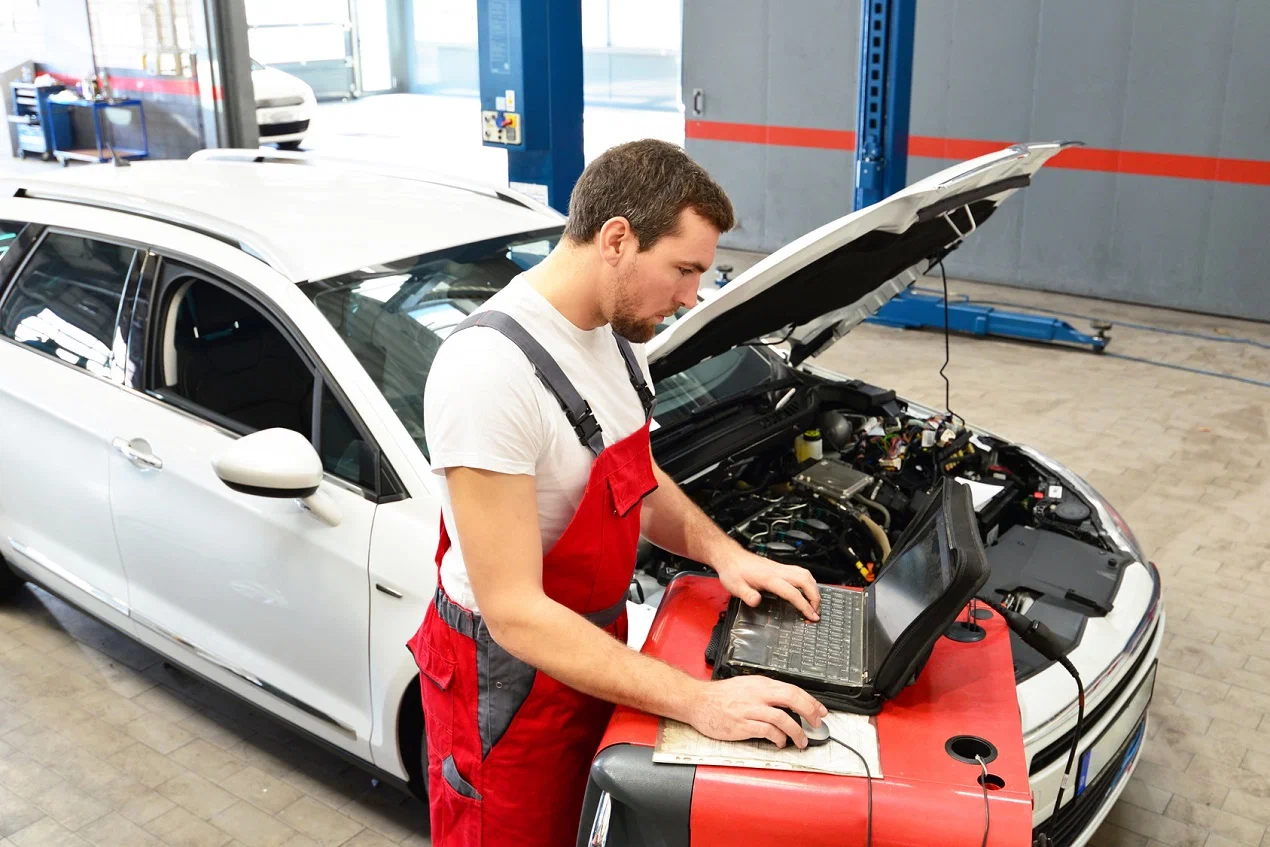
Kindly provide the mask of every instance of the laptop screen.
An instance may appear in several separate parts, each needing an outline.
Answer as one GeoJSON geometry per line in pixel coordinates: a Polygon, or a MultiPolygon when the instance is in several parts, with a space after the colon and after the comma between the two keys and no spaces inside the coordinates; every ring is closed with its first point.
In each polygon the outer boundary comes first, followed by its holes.
{"type": "Polygon", "coordinates": [[[873,625],[869,653],[879,660],[887,655],[898,638],[918,616],[950,589],[952,581],[951,559],[944,520],[937,510],[932,510],[903,547],[887,563],[870,589],[872,593],[873,625]]]}

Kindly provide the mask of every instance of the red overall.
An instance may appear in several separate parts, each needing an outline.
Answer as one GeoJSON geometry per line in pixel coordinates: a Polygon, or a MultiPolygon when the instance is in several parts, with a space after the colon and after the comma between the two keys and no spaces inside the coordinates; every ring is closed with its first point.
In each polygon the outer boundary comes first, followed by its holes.
{"type": "MultiPolygon", "coordinates": [[[[419,666],[427,739],[432,843],[437,847],[474,847],[478,845],[561,847],[575,843],[589,768],[612,711],[612,705],[583,694],[515,659],[490,638],[480,616],[460,607],[446,596],[438,581],[437,597],[409,645],[419,666]]],[[[633,576],[642,499],[656,488],[650,453],[648,420],[639,430],[601,451],[593,463],[582,500],[563,534],[543,558],[542,578],[545,595],[591,620],[620,641],[626,638],[625,598],[633,576]]],[[[438,567],[451,542],[443,521],[436,560],[438,567]]]]}

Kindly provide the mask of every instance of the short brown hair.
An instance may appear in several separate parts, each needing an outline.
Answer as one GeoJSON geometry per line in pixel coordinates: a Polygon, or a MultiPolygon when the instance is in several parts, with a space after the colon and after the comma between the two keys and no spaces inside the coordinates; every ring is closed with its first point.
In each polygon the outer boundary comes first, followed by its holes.
{"type": "Polygon", "coordinates": [[[662,237],[677,232],[680,213],[690,207],[722,233],[731,230],[735,224],[734,208],[722,187],[680,147],[657,139],[644,139],[611,147],[587,166],[572,191],[564,236],[575,243],[585,243],[593,239],[607,220],[621,216],[628,220],[639,242],[641,252],[649,249],[662,237]]]}

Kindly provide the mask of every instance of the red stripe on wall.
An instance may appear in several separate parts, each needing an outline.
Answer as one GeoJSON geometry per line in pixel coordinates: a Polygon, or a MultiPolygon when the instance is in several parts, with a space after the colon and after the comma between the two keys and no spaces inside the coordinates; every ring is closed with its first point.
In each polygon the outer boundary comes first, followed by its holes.
{"type": "MultiPolygon", "coordinates": [[[[177,77],[129,76],[119,74],[111,74],[107,71],[110,87],[116,94],[131,93],[144,93],[198,97],[200,93],[200,86],[196,79],[177,77]]],[[[71,87],[77,87],[81,81],[80,77],[59,73],[50,73],[58,82],[71,87]]],[[[224,98],[221,86],[213,86],[213,99],[220,101],[224,98]]]]}
{"type": "Polygon", "coordinates": [[[823,149],[852,150],[855,146],[855,133],[851,131],[719,122],[715,121],[698,121],[688,120],[685,127],[687,137],[702,139],[823,149]]]}
{"type": "MultiPolygon", "coordinates": [[[[1270,161],[1076,147],[1065,150],[1051,160],[1048,167],[1080,170],[1270,186],[1270,161]]],[[[685,123],[685,136],[693,139],[827,149],[854,150],[856,133],[848,131],[690,120],[685,123]]],[[[966,160],[1000,150],[1013,142],[919,136],[910,136],[908,150],[910,156],[966,160]]]]}
{"type": "Polygon", "coordinates": [[[109,79],[111,89],[116,92],[124,92],[149,93],[169,95],[198,97],[200,92],[198,80],[175,77],[132,77],[111,75],[109,79]]]}

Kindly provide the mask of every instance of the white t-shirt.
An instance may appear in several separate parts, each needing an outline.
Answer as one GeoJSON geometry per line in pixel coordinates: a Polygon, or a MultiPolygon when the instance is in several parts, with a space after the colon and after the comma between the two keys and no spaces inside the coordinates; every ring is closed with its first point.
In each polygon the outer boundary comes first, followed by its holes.
{"type": "MultiPolygon", "coordinates": [[[[535,477],[543,555],[549,551],[571,520],[581,500],[594,458],[569,424],[556,399],[538,379],[525,353],[495,329],[474,326],[453,335],[441,346],[427,378],[425,393],[425,431],[432,466],[442,481],[442,512],[452,545],[441,562],[440,581],[450,598],[474,612],[478,609],[463,560],[443,469],[460,466],[535,477]]],[[[608,447],[641,427],[645,417],[610,325],[585,332],[571,323],[520,275],[481,306],[511,315],[546,349],[592,409],[608,447]]],[[[643,344],[631,345],[651,388],[643,344]]]]}

